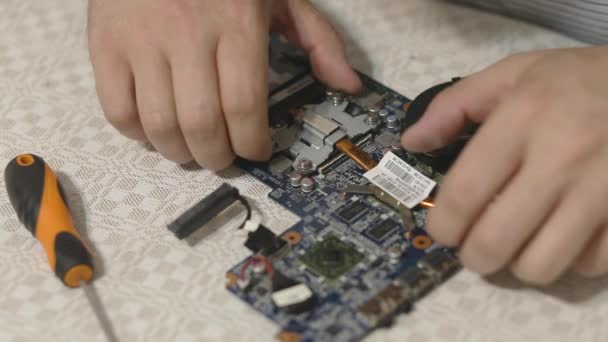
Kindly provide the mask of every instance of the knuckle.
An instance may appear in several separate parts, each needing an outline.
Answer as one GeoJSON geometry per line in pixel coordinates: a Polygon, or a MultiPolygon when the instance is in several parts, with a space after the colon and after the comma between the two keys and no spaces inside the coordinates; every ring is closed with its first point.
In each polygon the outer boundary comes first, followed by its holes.
{"type": "Polygon", "coordinates": [[[142,112],[142,119],[144,117],[146,134],[152,138],[164,138],[173,136],[178,129],[178,126],[173,113],[171,111],[163,110],[148,110],[142,112]]]}
{"type": "Polygon", "coordinates": [[[219,112],[220,111],[213,111],[205,110],[201,107],[197,107],[200,109],[190,110],[180,117],[181,128],[185,135],[199,135],[207,139],[211,139],[222,134],[225,129],[223,120],[219,112]]]}
{"type": "Polygon", "coordinates": [[[227,12],[226,14],[231,18],[239,20],[251,16],[251,14],[258,13],[261,3],[260,1],[236,0],[229,0],[225,2],[227,12]]]}
{"type": "Polygon", "coordinates": [[[570,170],[579,167],[580,164],[592,156],[602,145],[601,138],[596,137],[595,135],[588,132],[581,132],[577,133],[571,133],[567,143],[560,145],[560,152],[555,154],[553,161],[555,169],[564,170],[570,170]]]}
{"type": "Polygon", "coordinates": [[[519,115],[528,121],[532,121],[551,111],[549,110],[553,105],[555,98],[551,89],[546,85],[532,85],[534,86],[524,87],[525,95],[523,95],[520,101],[520,108],[516,111],[519,115]]]}
{"type": "Polygon", "coordinates": [[[232,99],[224,104],[224,109],[226,114],[233,120],[247,120],[251,115],[255,115],[258,110],[262,107],[259,101],[253,96],[245,95],[247,96],[236,96],[232,99]]]}

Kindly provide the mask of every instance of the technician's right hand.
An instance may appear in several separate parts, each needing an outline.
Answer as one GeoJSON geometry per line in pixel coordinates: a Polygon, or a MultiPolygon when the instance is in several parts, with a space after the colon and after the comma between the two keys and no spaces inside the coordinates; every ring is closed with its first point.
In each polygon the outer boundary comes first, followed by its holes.
{"type": "Polygon", "coordinates": [[[361,82],[347,62],[342,41],[325,17],[306,0],[89,0],[89,45],[100,102],[108,120],[127,137],[149,142],[165,157],[181,164],[194,160],[206,168],[217,170],[227,167],[236,155],[253,160],[264,160],[271,156],[271,144],[267,113],[268,42],[270,30],[279,32],[291,42],[309,52],[316,76],[330,87],[350,92],[358,91],[361,82]]]}

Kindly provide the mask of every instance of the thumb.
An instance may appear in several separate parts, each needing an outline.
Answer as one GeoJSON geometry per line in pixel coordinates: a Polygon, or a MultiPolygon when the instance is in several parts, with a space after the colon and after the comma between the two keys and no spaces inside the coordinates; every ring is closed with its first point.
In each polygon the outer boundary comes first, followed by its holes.
{"type": "Polygon", "coordinates": [[[307,0],[286,0],[287,14],[290,18],[290,25],[284,29],[284,33],[290,41],[304,49],[308,54],[314,72],[317,78],[329,87],[351,93],[357,93],[362,86],[360,79],[347,60],[343,42],[339,34],[332,26],[326,17],[320,12],[307,0]]]}
{"type": "Polygon", "coordinates": [[[426,112],[417,123],[407,129],[401,139],[402,145],[408,150],[414,152],[425,152],[439,149],[449,144],[458,138],[463,132],[468,122],[482,123],[499,103],[502,97],[508,94],[524,71],[537,59],[538,54],[527,54],[510,57],[482,71],[465,78],[442,92],[432,101],[426,112]]]}

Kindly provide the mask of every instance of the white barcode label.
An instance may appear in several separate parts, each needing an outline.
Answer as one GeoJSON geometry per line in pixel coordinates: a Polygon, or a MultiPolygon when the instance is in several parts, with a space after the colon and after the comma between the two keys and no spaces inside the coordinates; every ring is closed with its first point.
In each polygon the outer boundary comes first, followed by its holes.
{"type": "Polygon", "coordinates": [[[413,208],[428,197],[437,183],[411,166],[391,152],[388,152],[376,167],[364,174],[365,177],[375,185],[391,195],[404,204],[409,208],[413,208]]]}

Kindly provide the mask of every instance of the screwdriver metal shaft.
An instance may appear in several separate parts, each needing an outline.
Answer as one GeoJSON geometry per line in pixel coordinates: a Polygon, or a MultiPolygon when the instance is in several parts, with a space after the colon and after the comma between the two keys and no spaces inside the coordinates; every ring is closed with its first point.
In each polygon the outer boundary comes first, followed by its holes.
{"type": "Polygon", "coordinates": [[[93,284],[82,280],[80,282],[80,286],[83,290],[92,310],[98,321],[108,341],[109,342],[118,342],[118,339],[114,331],[113,327],[105,309],[101,301],[93,284]]]}

